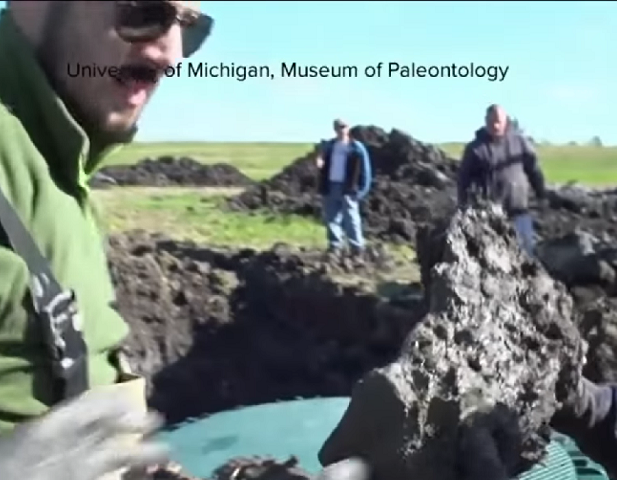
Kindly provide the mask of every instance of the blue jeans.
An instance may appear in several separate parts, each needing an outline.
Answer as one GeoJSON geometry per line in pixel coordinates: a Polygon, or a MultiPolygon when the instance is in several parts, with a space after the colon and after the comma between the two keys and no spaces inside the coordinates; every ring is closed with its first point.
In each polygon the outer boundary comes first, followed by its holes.
{"type": "Polygon", "coordinates": [[[516,216],[512,218],[513,225],[517,235],[521,248],[533,257],[535,249],[535,234],[532,217],[529,213],[525,213],[516,216]]]}
{"type": "Polygon", "coordinates": [[[359,206],[359,200],[352,196],[343,194],[343,183],[331,182],[329,188],[328,194],[324,196],[324,220],[327,231],[327,240],[330,249],[339,249],[343,247],[344,240],[343,236],[345,235],[350,245],[354,249],[362,249],[364,246],[364,238],[362,230],[362,221],[359,206]]]}

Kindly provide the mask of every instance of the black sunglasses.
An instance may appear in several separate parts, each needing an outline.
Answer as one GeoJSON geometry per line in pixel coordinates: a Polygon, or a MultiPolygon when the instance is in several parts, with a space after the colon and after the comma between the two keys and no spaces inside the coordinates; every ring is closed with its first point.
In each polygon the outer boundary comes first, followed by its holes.
{"type": "Polygon", "coordinates": [[[116,2],[115,29],[120,38],[129,43],[137,43],[154,41],[167,33],[174,24],[178,23],[182,29],[183,53],[184,58],[188,58],[198,50],[210,34],[213,26],[214,20],[207,15],[180,6],[170,1],[159,0],[123,1],[119,0],[116,2]]]}

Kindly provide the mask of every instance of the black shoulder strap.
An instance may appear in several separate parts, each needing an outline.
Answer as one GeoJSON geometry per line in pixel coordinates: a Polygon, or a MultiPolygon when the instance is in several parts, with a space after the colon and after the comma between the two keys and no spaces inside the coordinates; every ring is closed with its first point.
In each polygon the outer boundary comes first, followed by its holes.
{"type": "Polygon", "coordinates": [[[88,389],[87,348],[81,332],[80,321],[73,292],[63,290],[52,272],[48,261],[42,254],[11,204],[0,188],[0,225],[7,237],[12,250],[24,260],[30,272],[32,284],[30,289],[34,310],[44,332],[44,338],[52,358],[52,374],[57,382],[56,402],[81,394],[88,389]]]}

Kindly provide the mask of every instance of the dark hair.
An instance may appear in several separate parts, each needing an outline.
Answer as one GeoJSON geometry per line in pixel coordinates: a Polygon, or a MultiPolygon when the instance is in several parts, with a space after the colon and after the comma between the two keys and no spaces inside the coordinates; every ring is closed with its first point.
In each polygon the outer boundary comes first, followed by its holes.
{"type": "Polygon", "coordinates": [[[486,110],[486,116],[489,116],[495,113],[501,109],[501,107],[497,104],[491,104],[486,110]]]}

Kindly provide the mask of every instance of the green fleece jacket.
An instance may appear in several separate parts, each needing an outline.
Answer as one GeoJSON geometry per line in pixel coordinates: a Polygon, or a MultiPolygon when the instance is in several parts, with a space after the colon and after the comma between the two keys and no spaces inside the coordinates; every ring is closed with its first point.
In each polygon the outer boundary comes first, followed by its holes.
{"type": "MultiPolygon", "coordinates": [[[[0,17],[0,186],[30,232],[63,287],[74,289],[83,321],[83,331],[89,351],[89,381],[91,387],[115,383],[117,374],[108,356],[128,333],[128,327],[111,305],[114,299],[114,293],[107,267],[104,241],[97,228],[86,182],[89,176],[100,163],[103,154],[93,154],[90,140],[49,85],[27,42],[13,21],[9,11],[1,11],[0,17]]],[[[26,265],[2,240],[0,244],[0,434],[12,428],[15,424],[46,412],[53,403],[48,358],[41,342],[41,332],[36,323],[30,320],[29,275],[26,265]]]]}

